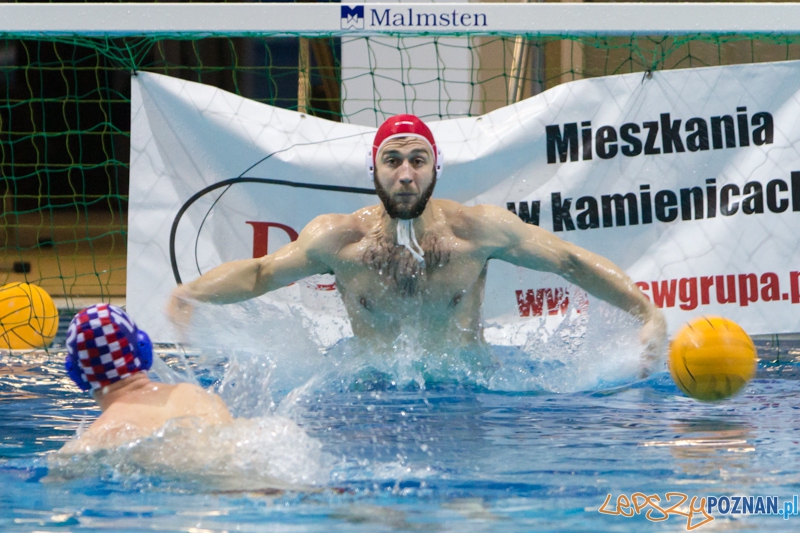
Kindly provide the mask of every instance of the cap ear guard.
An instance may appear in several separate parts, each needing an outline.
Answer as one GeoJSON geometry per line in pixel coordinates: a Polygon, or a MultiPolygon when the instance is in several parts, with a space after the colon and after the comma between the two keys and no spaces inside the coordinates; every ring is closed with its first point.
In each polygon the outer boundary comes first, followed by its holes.
{"type": "Polygon", "coordinates": [[[76,385],[83,391],[90,391],[91,386],[84,376],[79,364],[68,354],[65,359],[65,369],[67,374],[76,385]]]}
{"type": "Polygon", "coordinates": [[[73,319],[68,328],[66,342],[68,352],[65,358],[65,369],[68,376],[82,391],[87,391],[91,389],[91,385],[85,377],[78,361],[74,354],[73,348],[77,334],[77,328],[73,319]]]}
{"type": "Polygon", "coordinates": [[[136,356],[140,359],[142,370],[149,370],[152,365],[153,359],[153,350],[152,343],[147,333],[140,329],[137,329],[137,345],[136,356]]]}
{"type": "Polygon", "coordinates": [[[373,151],[369,150],[366,155],[366,160],[365,162],[368,175],[370,180],[374,180],[375,163],[374,165],[373,151]]]}
{"type": "Polygon", "coordinates": [[[441,179],[443,167],[443,155],[441,150],[437,146],[436,154],[436,158],[435,167],[436,173],[435,175],[437,180],[441,179]]]}

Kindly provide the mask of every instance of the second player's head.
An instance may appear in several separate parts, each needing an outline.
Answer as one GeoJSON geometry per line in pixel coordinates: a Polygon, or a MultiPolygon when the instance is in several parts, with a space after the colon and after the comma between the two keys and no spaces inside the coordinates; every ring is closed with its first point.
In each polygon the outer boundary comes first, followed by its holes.
{"type": "Polygon", "coordinates": [[[66,342],[67,352],[65,364],[66,370],[71,379],[83,390],[97,390],[138,373],[149,369],[152,363],[152,345],[146,333],[138,329],[134,321],[120,308],[107,304],[97,304],[84,309],[74,316],[69,326],[66,342]]]}

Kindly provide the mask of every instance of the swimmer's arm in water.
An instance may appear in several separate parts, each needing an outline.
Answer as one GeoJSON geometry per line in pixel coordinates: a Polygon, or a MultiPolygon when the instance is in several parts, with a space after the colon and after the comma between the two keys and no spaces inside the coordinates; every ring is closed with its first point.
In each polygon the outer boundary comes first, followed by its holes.
{"type": "Polygon", "coordinates": [[[624,310],[644,322],[640,337],[645,347],[645,356],[652,360],[659,358],[666,341],[666,322],[660,310],[652,304],[627,275],[617,266],[606,258],[561,239],[551,233],[536,226],[524,223],[518,217],[506,210],[495,206],[481,206],[478,215],[486,223],[477,225],[487,233],[481,236],[491,249],[489,257],[536,270],[556,273],[595,296],[624,310]]]}
{"type": "Polygon", "coordinates": [[[167,310],[168,316],[178,325],[187,325],[191,311],[191,300],[223,304],[244,301],[282,287],[308,276],[333,272],[328,262],[338,250],[337,246],[340,242],[344,215],[322,215],[311,221],[299,235],[297,240],[286,245],[274,253],[260,258],[231,261],[214,268],[193,281],[179,286],[173,291],[167,310]]]}

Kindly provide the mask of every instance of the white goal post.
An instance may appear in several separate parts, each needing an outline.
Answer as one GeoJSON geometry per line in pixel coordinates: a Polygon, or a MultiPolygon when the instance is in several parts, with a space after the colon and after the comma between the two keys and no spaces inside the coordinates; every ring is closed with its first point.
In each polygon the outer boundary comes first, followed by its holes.
{"type": "Polygon", "coordinates": [[[0,33],[29,34],[138,35],[167,32],[173,34],[187,33],[222,32],[228,35],[289,32],[310,35],[317,33],[366,34],[395,34],[404,32],[442,34],[534,33],[544,35],[591,33],[637,35],[665,33],[674,34],[701,33],[800,33],[800,4],[776,3],[396,3],[156,3],[152,4],[116,3],[40,3],[4,4],[0,5],[0,33]]]}

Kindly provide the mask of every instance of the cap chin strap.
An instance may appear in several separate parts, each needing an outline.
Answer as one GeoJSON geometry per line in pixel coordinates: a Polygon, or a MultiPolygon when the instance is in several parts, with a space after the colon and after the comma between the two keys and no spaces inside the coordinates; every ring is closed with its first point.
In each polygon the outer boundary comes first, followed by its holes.
{"type": "Polygon", "coordinates": [[[413,224],[413,219],[399,219],[397,225],[397,239],[398,245],[403,245],[422,266],[425,263],[424,252],[417,241],[413,224]]]}

